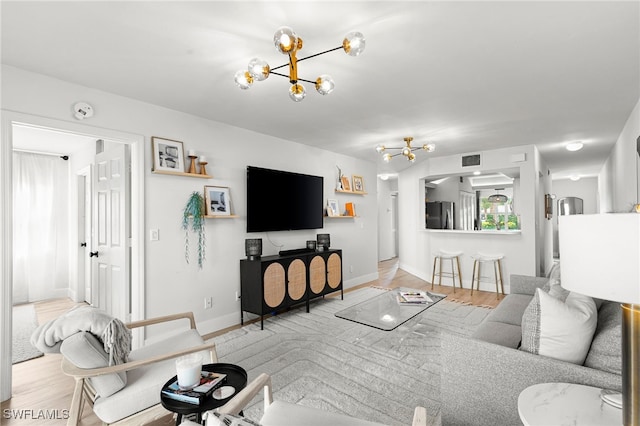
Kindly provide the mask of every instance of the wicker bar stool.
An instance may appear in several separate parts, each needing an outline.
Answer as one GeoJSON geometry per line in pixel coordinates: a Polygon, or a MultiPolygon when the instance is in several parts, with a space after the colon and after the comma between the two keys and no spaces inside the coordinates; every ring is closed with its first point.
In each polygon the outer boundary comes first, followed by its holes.
{"type": "Polygon", "coordinates": [[[437,275],[439,280],[438,285],[442,285],[442,278],[443,276],[452,278],[454,294],[456,287],[455,278],[458,277],[460,288],[463,288],[462,284],[460,262],[459,257],[464,253],[460,252],[448,252],[440,249],[434,256],[432,275],[432,291],[434,287],[435,276],[437,275]],[[443,271],[443,260],[449,260],[451,265],[451,271],[443,271]],[[437,272],[435,271],[437,266],[437,272]]]}
{"type": "Polygon", "coordinates": [[[491,282],[485,280],[491,278],[486,276],[484,278],[481,274],[481,265],[484,263],[492,263],[493,265],[497,298],[501,292],[504,296],[503,277],[502,272],[501,261],[505,256],[501,254],[486,254],[478,253],[472,256],[474,260],[471,287],[471,295],[473,295],[474,283],[477,283],[477,290],[480,291],[480,281],[487,282],[491,282]]]}

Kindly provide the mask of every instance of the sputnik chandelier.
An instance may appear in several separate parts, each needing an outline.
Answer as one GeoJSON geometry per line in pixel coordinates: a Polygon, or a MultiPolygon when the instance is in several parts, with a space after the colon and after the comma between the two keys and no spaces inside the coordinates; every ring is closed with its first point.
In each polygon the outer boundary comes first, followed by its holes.
{"type": "Polygon", "coordinates": [[[400,147],[387,147],[383,145],[378,145],[375,150],[379,153],[383,153],[383,160],[386,162],[390,162],[392,158],[401,154],[406,157],[409,162],[414,162],[416,157],[413,152],[417,150],[423,150],[429,152],[435,151],[435,145],[430,143],[424,144],[420,147],[412,147],[411,142],[413,141],[413,137],[405,137],[404,140],[407,145],[400,147]],[[386,152],[388,150],[399,150],[400,152],[393,154],[386,152]]]}
{"type": "Polygon", "coordinates": [[[287,77],[292,85],[289,90],[289,97],[296,102],[302,101],[306,95],[305,87],[299,82],[305,82],[314,84],[317,92],[323,95],[327,95],[333,91],[335,84],[332,78],[325,74],[321,75],[314,81],[297,78],[298,62],[328,53],[342,48],[349,56],[357,56],[362,53],[365,47],[365,38],[360,32],[351,32],[346,35],[341,46],[302,58],[297,59],[297,54],[302,48],[304,42],[300,39],[290,27],[281,27],[276,32],[273,39],[276,47],[279,52],[289,57],[289,62],[271,69],[267,62],[259,58],[254,58],[250,60],[247,71],[241,70],[235,74],[235,82],[239,88],[245,90],[250,88],[254,81],[263,81],[271,74],[287,77]],[[289,75],[279,73],[273,71],[289,66],[289,75]]]}

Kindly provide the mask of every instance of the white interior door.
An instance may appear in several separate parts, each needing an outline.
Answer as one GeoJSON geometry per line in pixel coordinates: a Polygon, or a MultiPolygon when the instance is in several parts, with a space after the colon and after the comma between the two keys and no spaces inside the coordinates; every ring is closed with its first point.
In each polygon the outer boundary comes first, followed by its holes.
{"type": "Polygon", "coordinates": [[[120,144],[102,153],[96,155],[94,172],[93,209],[94,214],[93,231],[93,248],[90,254],[92,261],[93,279],[92,300],[94,305],[116,317],[128,322],[130,311],[129,237],[130,233],[130,199],[127,193],[129,186],[129,152],[126,145],[120,144]]]}

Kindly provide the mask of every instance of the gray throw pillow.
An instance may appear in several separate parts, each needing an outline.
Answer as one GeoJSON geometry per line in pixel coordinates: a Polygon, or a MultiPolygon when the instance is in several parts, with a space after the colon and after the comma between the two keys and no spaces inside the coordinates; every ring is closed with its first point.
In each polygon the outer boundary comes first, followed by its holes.
{"type": "Polygon", "coordinates": [[[598,313],[598,323],[595,334],[584,365],[593,368],[621,375],[622,365],[621,334],[621,309],[619,303],[609,302],[604,302],[598,313]]]}
{"type": "MultiPolygon", "coordinates": [[[[105,352],[102,342],[91,333],[82,331],[74,334],[64,340],[60,348],[62,355],[79,368],[96,368],[109,366],[109,355],[105,352]]],[[[127,382],[126,372],[121,372],[100,376],[88,379],[98,396],[103,397],[108,397],[123,388],[127,382]]]]}

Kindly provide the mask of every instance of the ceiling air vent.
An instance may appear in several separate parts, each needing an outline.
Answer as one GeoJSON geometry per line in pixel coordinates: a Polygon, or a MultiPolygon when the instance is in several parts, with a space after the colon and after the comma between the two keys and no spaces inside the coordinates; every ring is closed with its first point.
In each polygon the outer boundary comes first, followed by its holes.
{"type": "Polygon", "coordinates": [[[481,161],[480,156],[480,154],[474,154],[472,155],[462,156],[462,167],[477,166],[479,166],[481,161]]]}

